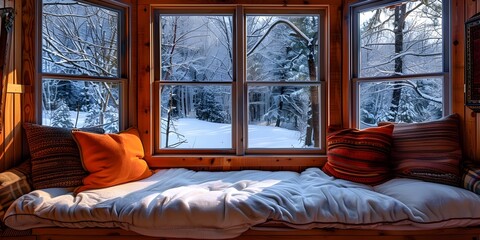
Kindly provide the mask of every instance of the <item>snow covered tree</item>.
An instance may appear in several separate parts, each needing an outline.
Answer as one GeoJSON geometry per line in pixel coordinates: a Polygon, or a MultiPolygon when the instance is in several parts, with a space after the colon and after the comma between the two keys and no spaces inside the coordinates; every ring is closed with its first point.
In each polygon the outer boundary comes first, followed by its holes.
{"type": "Polygon", "coordinates": [[[160,97],[162,97],[161,116],[162,116],[161,123],[161,134],[163,135],[162,140],[164,143],[163,147],[168,148],[174,148],[188,141],[186,140],[184,135],[178,132],[175,125],[175,117],[173,113],[175,109],[174,102],[175,93],[174,95],[174,87],[169,86],[161,91],[168,94],[164,94],[160,97]],[[177,141],[170,141],[173,136],[177,141]]]}
{"type": "Polygon", "coordinates": [[[320,126],[319,115],[320,101],[317,87],[308,87],[309,91],[301,91],[309,98],[304,98],[309,105],[309,111],[299,104],[289,95],[294,92],[299,88],[285,83],[299,81],[308,81],[317,82],[317,60],[318,16],[297,16],[279,17],[275,16],[269,17],[260,16],[258,20],[253,17],[246,20],[255,25],[260,25],[263,29],[253,36],[258,36],[257,41],[247,42],[247,69],[247,79],[254,81],[274,81],[283,84],[270,93],[273,100],[263,118],[269,122],[275,119],[275,126],[280,127],[284,121],[286,126],[296,125],[305,136],[304,142],[306,146],[319,146],[320,126]],[[309,121],[297,121],[304,118],[308,115],[309,121]],[[301,122],[302,126],[298,126],[301,122]]]}
{"type": "Polygon", "coordinates": [[[42,17],[42,72],[72,76],[71,81],[50,79],[42,79],[47,82],[42,90],[44,111],[48,111],[48,104],[54,104],[55,99],[63,99],[71,110],[82,109],[88,111],[90,115],[94,113],[99,116],[89,116],[86,125],[93,125],[106,126],[114,121],[117,126],[111,129],[118,129],[118,115],[120,89],[117,83],[105,81],[86,81],[82,80],[76,81],[76,76],[90,76],[104,78],[119,78],[118,45],[118,37],[119,13],[112,9],[95,5],[85,2],[70,0],[59,1],[55,0],[43,0],[42,17]],[[97,85],[96,89],[92,88],[89,95],[85,95],[84,87],[86,83],[97,85]],[[45,87],[52,87],[53,84],[62,84],[56,88],[55,96],[50,96],[53,92],[45,87]],[[111,108],[116,108],[116,114],[105,113],[107,111],[112,112],[111,108]],[[106,120],[102,114],[117,118],[106,120]],[[89,107],[95,107],[100,108],[93,110],[89,107]]]}
{"type": "Polygon", "coordinates": [[[201,120],[218,123],[226,123],[230,122],[230,118],[228,113],[223,109],[223,105],[218,101],[216,100],[215,93],[211,87],[202,87],[195,96],[196,102],[195,100],[195,105],[196,117],[201,120]]]}
{"type": "Polygon", "coordinates": [[[67,105],[63,99],[57,102],[59,107],[52,112],[51,123],[52,121],[52,126],[59,127],[73,128],[74,126],[73,122],[71,120],[70,111],[67,105]]]}
{"type": "Polygon", "coordinates": [[[442,80],[438,78],[427,78],[410,80],[404,76],[434,72],[442,72],[443,63],[442,27],[442,0],[423,0],[422,1],[406,2],[376,9],[360,13],[360,47],[359,78],[394,76],[401,78],[397,81],[365,82],[360,83],[360,116],[361,126],[372,126],[381,121],[410,122],[419,122],[437,118],[442,115],[442,80]]]}
{"type": "Polygon", "coordinates": [[[231,91],[226,89],[211,82],[231,82],[233,78],[232,21],[231,16],[216,16],[212,15],[202,16],[196,16],[160,14],[159,18],[161,26],[161,68],[160,81],[179,81],[179,84],[168,84],[162,85],[160,92],[161,110],[161,135],[162,147],[169,148],[177,146],[186,141],[181,133],[182,129],[177,127],[177,120],[181,118],[191,118],[196,117],[204,121],[226,123],[231,121],[231,117],[227,114],[231,109],[231,91]],[[198,83],[210,86],[206,87],[198,87],[198,83]],[[216,88],[215,92],[208,88],[216,88]]]}

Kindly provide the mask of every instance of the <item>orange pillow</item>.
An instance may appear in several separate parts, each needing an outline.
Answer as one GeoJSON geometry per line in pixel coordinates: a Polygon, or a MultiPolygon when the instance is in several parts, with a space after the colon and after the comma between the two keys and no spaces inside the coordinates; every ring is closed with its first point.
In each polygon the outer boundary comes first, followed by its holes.
{"type": "Polygon", "coordinates": [[[152,175],[152,172],[143,158],[144,154],[143,146],[139,136],[138,130],[134,128],[130,128],[117,134],[99,134],[77,131],[72,131],[72,134],[79,148],[83,166],[90,174],[83,179],[83,185],[75,189],[75,194],[86,190],[95,189],[113,186],[124,183],[146,178],[152,175]]]}

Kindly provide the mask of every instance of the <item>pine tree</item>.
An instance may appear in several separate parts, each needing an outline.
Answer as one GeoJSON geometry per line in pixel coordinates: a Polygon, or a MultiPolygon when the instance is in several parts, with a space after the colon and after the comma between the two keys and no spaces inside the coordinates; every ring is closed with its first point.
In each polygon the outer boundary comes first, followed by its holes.
{"type": "Polygon", "coordinates": [[[229,123],[229,118],[228,113],[225,111],[220,103],[216,101],[215,96],[213,89],[205,87],[200,90],[197,94],[196,98],[197,100],[195,104],[196,118],[202,120],[210,122],[221,123],[229,123]]]}
{"type": "Polygon", "coordinates": [[[72,121],[71,118],[69,109],[65,101],[62,98],[58,104],[59,106],[53,111],[51,120],[52,126],[59,127],[71,128],[74,126],[72,121]]]}
{"type": "Polygon", "coordinates": [[[105,118],[105,124],[106,122],[105,128],[104,126],[106,132],[117,132],[119,131],[118,124],[119,115],[117,109],[111,106],[108,106],[106,111],[105,112],[104,116],[105,118]]]}
{"type": "Polygon", "coordinates": [[[86,117],[84,126],[86,127],[90,127],[97,126],[101,124],[101,119],[100,119],[102,112],[101,114],[100,107],[97,105],[93,104],[89,106],[88,113],[86,117]]]}

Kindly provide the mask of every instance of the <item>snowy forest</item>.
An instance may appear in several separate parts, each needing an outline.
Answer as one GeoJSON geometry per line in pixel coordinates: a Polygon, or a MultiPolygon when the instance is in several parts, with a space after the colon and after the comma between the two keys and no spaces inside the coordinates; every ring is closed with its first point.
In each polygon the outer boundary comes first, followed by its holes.
{"type": "MultiPolygon", "coordinates": [[[[246,79],[248,131],[248,146],[266,148],[317,147],[319,132],[319,83],[317,75],[318,55],[319,15],[313,15],[246,15],[246,79]],[[281,144],[281,136],[285,134],[289,135],[290,142],[281,144]],[[258,137],[254,137],[256,131],[261,131],[258,137]]],[[[187,16],[183,14],[175,15],[160,14],[161,44],[160,52],[161,58],[161,101],[162,146],[169,148],[192,143],[189,148],[198,148],[175,123],[178,119],[189,118],[228,125],[232,125],[234,99],[232,99],[234,79],[233,19],[232,15],[201,15],[187,16]]],[[[232,148],[230,140],[217,144],[213,143],[208,147],[217,148],[232,148]]],[[[206,126],[199,123],[197,131],[201,130],[206,126]]],[[[231,129],[222,132],[231,137],[231,129]]],[[[216,129],[209,129],[211,133],[216,129]]]]}
{"type": "MultiPolygon", "coordinates": [[[[160,69],[154,80],[160,84],[159,97],[160,148],[232,148],[233,123],[239,118],[234,110],[241,107],[247,120],[247,143],[249,148],[315,148],[320,146],[320,120],[322,104],[319,58],[319,40],[325,33],[319,32],[321,17],[315,14],[246,15],[245,58],[246,66],[245,79],[236,79],[233,14],[158,14],[158,58],[155,63],[160,69]],[[235,81],[243,81],[245,87],[246,107],[236,101],[235,81]]],[[[74,1],[43,0],[42,26],[42,67],[43,75],[42,102],[43,124],[64,127],[102,126],[109,132],[119,131],[120,98],[119,53],[119,13],[109,9],[74,1]],[[96,82],[84,76],[100,78],[96,82]]],[[[443,72],[442,2],[422,0],[408,2],[378,9],[360,12],[359,79],[385,77],[386,81],[359,81],[359,119],[361,127],[375,126],[379,121],[419,122],[442,117],[442,95],[443,77],[391,80],[387,77],[443,72]]]]}
{"type": "Polygon", "coordinates": [[[43,0],[42,17],[42,71],[44,75],[42,79],[42,124],[61,127],[77,128],[88,127],[102,127],[108,132],[118,132],[119,126],[120,82],[114,80],[98,81],[80,78],[86,76],[91,77],[119,79],[118,50],[119,12],[76,1],[43,0]],[[54,78],[61,75],[61,78],[54,78]]]}
{"type": "Polygon", "coordinates": [[[442,114],[443,102],[443,77],[436,76],[412,79],[408,79],[408,75],[433,74],[443,72],[443,49],[442,2],[438,0],[423,0],[419,1],[410,1],[377,9],[360,12],[359,16],[360,30],[360,56],[358,70],[358,77],[363,79],[389,77],[402,77],[407,79],[371,82],[365,81],[359,84],[359,119],[361,127],[375,126],[379,121],[402,122],[421,122],[440,118],[442,114]]]}

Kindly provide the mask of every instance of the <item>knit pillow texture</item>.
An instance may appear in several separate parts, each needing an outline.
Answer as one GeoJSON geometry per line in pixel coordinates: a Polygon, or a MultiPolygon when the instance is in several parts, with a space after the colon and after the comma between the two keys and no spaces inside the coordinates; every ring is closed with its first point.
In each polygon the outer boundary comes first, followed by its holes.
{"type": "Polygon", "coordinates": [[[327,138],[327,162],[322,169],[325,173],[338,178],[360,183],[372,185],[376,185],[384,182],[390,179],[391,175],[390,173],[389,160],[392,138],[392,134],[394,126],[392,124],[379,127],[373,127],[361,130],[350,128],[337,131],[331,134],[327,138]]]}
{"type": "MultiPolygon", "coordinates": [[[[88,174],[83,168],[80,159],[80,153],[71,133],[72,129],[39,125],[31,123],[24,123],[23,126],[25,130],[27,142],[31,157],[32,171],[31,175],[33,188],[38,189],[61,187],[77,187],[82,185],[82,179],[88,174]]],[[[103,128],[82,128],[81,131],[85,131],[99,133],[104,133],[103,128]]]]}

